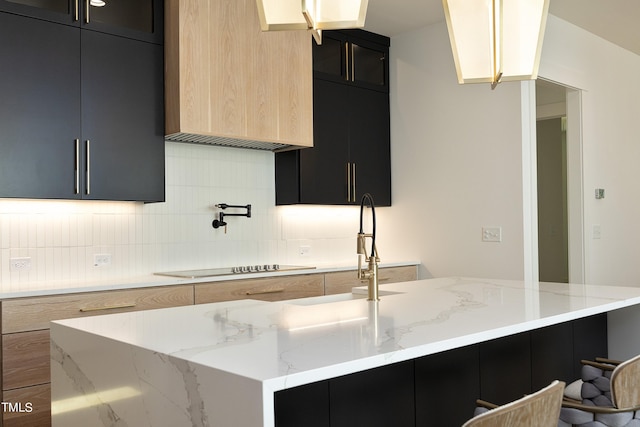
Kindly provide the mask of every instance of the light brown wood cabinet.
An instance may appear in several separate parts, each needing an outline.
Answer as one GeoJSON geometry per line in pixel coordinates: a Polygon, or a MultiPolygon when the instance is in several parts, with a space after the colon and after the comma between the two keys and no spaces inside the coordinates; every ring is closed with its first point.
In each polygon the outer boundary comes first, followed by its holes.
{"type": "Polygon", "coordinates": [[[195,300],[196,304],[245,299],[254,299],[266,301],[276,301],[324,295],[324,274],[310,274],[308,275],[299,275],[252,279],[203,283],[194,285],[195,300]]]}
{"type": "Polygon", "coordinates": [[[31,412],[4,411],[1,426],[6,427],[45,427],[50,425],[50,358],[49,321],[60,319],[188,305],[194,304],[193,285],[174,286],[121,290],[11,299],[2,301],[2,350],[1,354],[2,366],[2,402],[20,403],[24,406],[28,401],[31,405],[31,412]]]}
{"type": "Polygon", "coordinates": [[[313,83],[311,34],[305,31],[283,31],[261,32],[255,0],[165,0],[165,127],[166,139],[187,142],[204,142],[223,145],[237,145],[253,147],[254,143],[274,149],[294,147],[309,147],[313,145],[313,83]]]}
{"type": "MultiPolygon", "coordinates": [[[[344,271],[346,272],[325,273],[325,295],[344,293],[348,293],[354,287],[367,285],[367,280],[361,281],[357,279],[357,273],[354,271],[344,271]]],[[[417,278],[417,266],[402,266],[400,267],[388,267],[379,269],[379,284],[393,283],[416,280],[417,278]]]]}

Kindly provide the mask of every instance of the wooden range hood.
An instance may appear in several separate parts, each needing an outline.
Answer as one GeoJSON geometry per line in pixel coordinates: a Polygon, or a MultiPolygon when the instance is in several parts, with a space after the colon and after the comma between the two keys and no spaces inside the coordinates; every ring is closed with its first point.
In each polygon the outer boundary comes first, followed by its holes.
{"type": "Polygon", "coordinates": [[[306,31],[261,32],[256,0],[165,0],[165,140],[271,150],[284,150],[313,146],[313,85],[311,33],[306,31]]]}

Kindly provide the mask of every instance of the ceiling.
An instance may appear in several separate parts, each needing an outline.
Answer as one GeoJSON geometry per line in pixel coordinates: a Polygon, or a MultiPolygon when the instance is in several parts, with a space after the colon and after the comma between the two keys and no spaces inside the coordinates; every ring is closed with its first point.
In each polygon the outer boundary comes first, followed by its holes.
{"type": "MultiPolygon", "coordinates": [[[[640,0],[550,0],[550,13],[587,30],[640,56],[640,0]]],[[[444,21],[442,0],[369,0],[365,29],[391,37],[398,34],[438,22],[444,21]]]]}

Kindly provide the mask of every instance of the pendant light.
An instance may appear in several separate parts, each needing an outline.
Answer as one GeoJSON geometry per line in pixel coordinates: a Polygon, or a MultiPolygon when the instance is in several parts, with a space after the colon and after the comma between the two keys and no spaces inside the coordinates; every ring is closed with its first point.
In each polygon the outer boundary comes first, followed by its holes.
{"type": "Polygon", "coordinates": [[[321,30],[360,28],[364,26],[368,0],[256,0],[262,31],[287,30],[313,30],[317,42],[321,45],[321,30]]]}
{"type": "Polygon", "coordinates": [[[550,0],[443,0],[443,5],[458,78],[459,84],[490,82],[493,90],[500,81],[537,79],[541,51],[550,0]]]}

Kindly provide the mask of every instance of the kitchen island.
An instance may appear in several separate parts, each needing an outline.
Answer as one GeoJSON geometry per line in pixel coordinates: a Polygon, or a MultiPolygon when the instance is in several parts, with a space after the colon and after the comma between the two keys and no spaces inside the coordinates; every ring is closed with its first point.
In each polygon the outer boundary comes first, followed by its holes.
{"type": "MultiPolygon", "coordinates": [[[[392,374],[393,381],[407,373],[407,388],[400,384],[399,403],[382,398],[374,404],[392,413],[394,408],[411,413],[415,424],[421,410],[418,372],[424,371],[420,364],[436,368],[439,355],[447,354],[450,361],[462,355],[462,366],[478,367],[467,355],[480,354],[479,381],[487,383],[487,372],[491,372],[487,343],[500,353],[501,340],[515,338],[508,346],[511,359],[526,360],[536,370],[536,355],[548,355],[546,331],[552,331],[551,342],[569,345],[568,359],[582,352],[585,336],[597,343],[595,352],[602,349],[602,334],[583,330],[582,319],[593,319],[607,312],[640,304],[640,288],[541,283],[530,287],[519,281],[445,278],[391,284],[381,287],[381,302],[367,302],[356,288],[353,293],[280,302],[247,300],[117,314],[51,322],[52,419],[55,427],[119,425],[137,426],[227,426],[324,425],[323,417],[331,417],[330,426],[353,423],[338,419],[341,390],[349,390],[348,379],[369,381],[379,375],[386,378],[385,369],[400,369],[392,374]],[[319,396],[317,414],[294,402],[297,395],[304,405],[310,404],[306,396],[319,396]],[[298,407],[309,419],[302,424],[288,413],[298,407]]],[[[348,411],[358,414],[357,395],[347,404],[348,411]]],[[[539,374],[526,375],[535,382],[539,374]]],[[[553,347],[553,352],[564,353],[559,347],[553,347]]],[[[410,420],[394,425],[412,425],[410,420]]],[[[381,388],[378,396],[387,396],[381,388]]]]}

